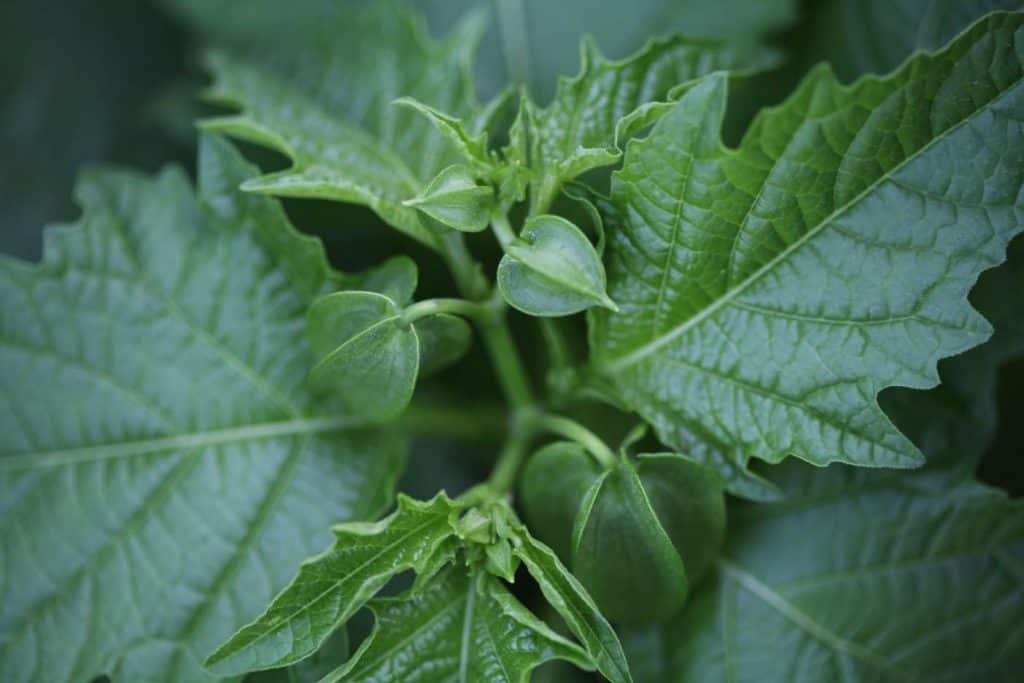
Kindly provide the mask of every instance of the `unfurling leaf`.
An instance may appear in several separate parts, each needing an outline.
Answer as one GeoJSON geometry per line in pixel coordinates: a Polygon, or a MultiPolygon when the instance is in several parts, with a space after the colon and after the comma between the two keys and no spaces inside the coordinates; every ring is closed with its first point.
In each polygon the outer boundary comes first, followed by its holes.
{"type": "Polygon", "coordinates": [[[207,668],[222,676],[238,675],[249,671],[280,667],[302,659],[314,652],[327,637],[378,592],[393,576],[410,569],[419,573],[436,573],[438,552],[455,533],[454,518],[458,508],[442,492],[426,503],[399,495],[397,511],[377,523],[351,523],[335,526],[336,542],[331,549],[306,561],[290,585],[276,597],[266,612],[234,635],[207,659],[207,668]]]}
{"type": "Polygon", "coordinates": [[[599,256],[585,235],[571,222],[555,215],[541,215],[528,220],[524,226],[520,239],[509,244],[498,268],[498,284],[506,300],[514,307],[528,314],[539,316],[562,316],[577,313],[593,306],[601,306],[617,310],[615,303],[605,294],[605,272],[599,256]]]}
{"type": "Polygon", "coordinates": [[[557,634],[530,612],[496,579],[486,574],[468,573],[464,567],[454,567],[434,579],[429,586],[414,597],[382,598],[368,603],[378,620],[373,631],[353,658],[341,669],[325,679],[324,683],[339,681],[355,683],[434,683],[438,681],[463,681],[475,683],[528,683],[533,668],[552,659],[566,660],[585,670],[594,669],[588,657],[579,647],[557,634]]]}
{"type": "Polygon", "coordinates": [[[401,312],[394,302],[385,296],[371,292],[347,291],[334,293],[319,299],[311,305],[307,315],[307,329],[316,362],[309,376],[311,386],[318,391],[337,395],[349,410],[368,419],[383,420],[398,416],[408,404],[414,391],[420,360],[419,341],[414,327],[402,319],[401,312]]]}
{"type": "Polygon", "coordinates": [[[877,392],[891,385],[926,388],[937,383],[936,361],[981,343],[991,328],[965,299],[980,272],[1003,261],[1007,242],[1021,230],[1020,198],[1024,180],[1024,123],[1018,113],[1024,101],[1024,41],[1020,14],[994,14],[975,25],[940,53],[917,55],[892,76],[841,86],[826,68],[814,70],[786,103],[759,116],[737,150],[727,150],[718,139],[726,98],[726,78],[714,75],[688,91],[645,140],[632,142],[613,182],[607,253],[609,294],[621,305],[619,314],[595,310],[590,318],[593,364],[626,403],[654,426],[663,441],[692,456],[718,459],[731,490],[743,494],[742,475],[751,456],[775,463],[791,454],[820,466],[837,461],[872,467],[909,467],[921,464],[921,454],[877,406],[877,392]],[[706,452],[689,445],[705,441],[706,452]]]}
{"type": "Polygon", "coordinates": [[[403,202],[404,206],[412,206],[450,228],[465,232],[478,232],[486,229],[490,221],[494,202],[494,193],[491,187],[478,184],[471,170],[461,165],[453,165],[442,170],[423,190],[417,197],[403,202]]]}

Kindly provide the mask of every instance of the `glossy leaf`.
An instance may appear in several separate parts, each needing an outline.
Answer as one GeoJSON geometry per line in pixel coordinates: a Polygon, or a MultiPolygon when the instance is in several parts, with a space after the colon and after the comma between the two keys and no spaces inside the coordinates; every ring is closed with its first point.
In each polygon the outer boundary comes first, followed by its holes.
{"type": "Polygon", "coordinates": [[[394,99],[408,95],[457,117],[472,113],[476,105],[467,69],[479,32],[479,22],[472,18],[461,24],[441,43],[430,41],[419,19],[393,3],[383,2],[348,8],[344,16],[311,29],[303,41],[283,41],[277,49],[245,50],[246,59],[225,51],[213,53],[206,61],[215,78],[209,93],[210,99],[242,109],[238,114],[205,120],[204,127],[277,149],[294,162],[290,169],[251,180],[244,185],[247,190],[286,196],[330,199],[362,204],[374,210],[385,221],[432,248],[440,247],[436,233],[414,209],[401,203],[417,195],[440,170],[461,160],[458,152],[427,118],[410,108],[393,105],[394,99]]]}
{"type": "Polygon", "coordinates": [[[563,619],[570,630],[578,639],[600,673],[613,683],[626,683],[632,681],[628,664],[616,634],[584,588],[559,560],[552,550],[534,539],[525,528],[519,528],[514,551],[539,586],[546,600],[563,619]]]}
{"type": "Polygon", "coordinates": [[[864,80],[849,89],[838,85],[826,69],[815,70],[782,106],[759,116],[737,151],[727,151],[717,138],[727,90],[724,77],[714,76],[688,91],[645,141],[632,143],[612,188],[620,219],[608,226],[609,293],[622,306],[619,314],[596,312],[591,316],[594,363],[630,405],[655,426],[662,440],[685,452],[687,443],[706,435],[732,470],[723,473],[734,493],[744,493],[734,482],[750,456],[776,463],[790,453],[819,465],[837,461],[869,466],[908,467],[921,463],[920,451],[879,410],[875,395],[887,385],[927,388],[937,383],[936,362],[985,341],[991,329],[964,298],[981,271],[1003,261],[1007,241],[1020,230],[1019,196],[1024,179],[1024,129],[1015,113],[1022,99],[1021,15],[996,14],[982,21],[940,53],[917,56],[890,78],[864,80]]]}
{"type": "Polygon", "coordinates": [[[577,514],[585,494],[601,474],[601,468],[579,443],[571,442],[553,442],[531,455],[520,479],[521,500],[525,517],[530,529],[546,544],[552,548],[564,562],[569,563],[572,557],[572,534],[577,514]]]}
{"type": "Polygon", "coordinates": [[[497,579],[485,574],[472,576],[459,566],[434,579],[431,586],[413,598],[381,598],[369,604],[377,619],[376,627],[360,650],[344,668],[324,681],[348,681],[364,683],[432,683],[436,681],[472,681],[476,683],[527,683],[534,667],[553,659],[564,659],[587,671],[592,669],[587,656],[579,647],[557,634],[531,613],[497,579]]]}
{"type": "Polygon", "coordinates": [[[292,583],[279,594],[264,614],[241,629],[208,658],[206,664],[211,671],[224,677],[250,671],[284,666],[312,654],[331,633],[346,621],[394,576],[409,569],[420,572],[437,565],[431,561],[444,543],[454,535],[454,516],[457,510],[442,492],[429,502],[419,502],[399,495],[397,511],[377,523],[349,523],[334,527],[336,541],[332,548],[304,562],[292,583]]]}
{"type": "Polygon", "coordinates": [[[509,244],[498,268],[498,285],[505,299],[514,307],[528,314],[539,316],[563,316],[579,312],[593,306],[602,306],[615,309],[617,305],[605,294],[605,272],[599,256],[585,235],[571,222],[555,215],[543,215],[529,219],[524,226],[520,239],[509,244]]]}
{"type": "Polygon", "coordinates": [[[701,40],[675,36],[651,40],[639,51],[620,61],[605,59],[592,41],[585,39],[582,44],[580,73],[573,78],[560,78],[554,99],[547,107],[540,108],[527,99],[522,104],[529,143],[517,149],[529,150],[529,158],[517,159],[523,152],[512,157],[535,169],[534,192],[549,193],[561,184],[591,169],[616,163],[622,155],[621,147],[629,137],[671,109],[672,93],[685,84],[716,71],[748,72],[765,68],[775,61],[773,53],[749,44],[701,40]]]}
{"type": "Polygon", "coordinates": [[[450,228],[465,232],[479,232],[486,229],[489,224],[494,201],[494,193],[491,187],[478,184],[472,172],[466,166],[452,165],[441,171],[423,190],[418,196],[402,203],[413,207],[450,228]]]}
{"type": "Polygon", "coordinates": [[[402,319],[401,312],[392,300],[382,295],[370,292],[346,291],[334,293],[319,299],[310,306],[307,316],[307,329],[316,362],[309,375],[311,387],[319,392],[337,395],[349,411],[371,420],[383,420],[395,417],[405,409],[412,397],[419,368],[420,352],[419,341],[414,327],[402,319]]]}
{"type": "Polygon", "coordinates": [[[647,622],[664,620],[680,609],[688,593],[689,582],[682,558],[660,522],[632,465],[622,461],[598,479],[586,494],[576,519],[573,536],[573,572],[586,588],[603,614],[612,621],[647,622]]]}
{"type": "Polygon", "coordinates": [[[85,215],[73,226],[48,229],[45,257],[38,266],[0,258],[0,396],[0,421],[0,680],[74,682],[110,675],[114,680],[215,681],[201,666],[202,658],[285,585],[299,561],[330,541],[326,529],[335,521],[377,515],[390,501],[403,458],[404,440],[392,433],[367,431],[349,414],[328,412],[305,393],[303,377],[311,359],[303,330],[304,311],[314,297],[336,285],[319,243],[294,231],[277,202],[237,192],[237,185],[254,171],[226,142],[204,137],[200,147],[198,198],[183,172],[171,168],[154,177],[111,171],[83,174],[76,193],[85,215]]]}

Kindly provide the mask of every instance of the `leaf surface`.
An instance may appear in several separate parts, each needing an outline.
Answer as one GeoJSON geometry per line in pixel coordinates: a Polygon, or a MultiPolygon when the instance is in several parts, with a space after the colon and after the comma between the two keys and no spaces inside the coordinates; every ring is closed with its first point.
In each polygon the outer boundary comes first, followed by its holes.
{"type": "Polygon", "coordinates": [[[366,205],[386,222],[432,248],[440,246],[434,230],[413,207],[401,204],[417,195],[440,170],[460,160],[451,143],[420,112],[393,104],[398,97],[409,96],[456,116],[473,114],[475,98],[467,70],[469,58],[478,40],[479,23],[471,18],[458,25],[444,41],[432,42],[420,20],[394,3],[384,2],[354,8],[312,31],[305,41],[287,41],[266,55],[254,49],[212,53],[207,62],[215,80],[208,94],[213,100],[241,108],[241,113],[205,120],[204,127],[277,149],[293,160],[292,168],[248,181],[245,189],[284,196],[332,199],[366,205]]]}
{"type": "Polygon", "coordinates": [[[898,475],[833,466],[823,471],[796,464],[783,469],[787,502],[735,512],[727,551],[718,576],[661,635],[666,646],[665,680],[738,681],[785,680],[1011,680],[1024,664],[1024,627],[1020,618],[1024,605],[1024,506],[1001,493],[976,484],[936,496],[915,486],[916,473],[898,475]]]}
{"type": "Polygon", "coordinates": [[[207,658],[206,666],[225,677],[250,671],[285,666],[312,654],[328,636],[346,621],[394,576],[410,569],[422,574],[438,570],[437,559],[454,535],[453,518],[457,510],[442,492],[430,501],[421,502],[399,495],[397,511],[377,523],[354,522],[335,526],[336,541],[329,550],[304,562],[294,580],[275,599],[261,616],[241,629],[207,658]]]}
{"type": "Polygon", "coordinates": [[[0,259],[0,610],[0,679],[7,681],[82,681],[105,673],[115,680],[213,681],[200,664],[210,649],[253,615],[286,583],[296,564],[329,540],[323,532],[333,521],[376,515],[389,502],[403,459],[404,441],[395,435],[358,429],[360,422],[342,413],[327,412],[306,394],[303,377],[312,360],[304,335],[304,311],[315,296],[337,285],[317,241],[296,233],[275,201],[236,192],[238,183],[253,171],[225,141],[205,137],[201,144],[198,198],[182,172],[171,169],[153,178],[128,173],[96,172],[83,176],[76,191],[85,213],[76,225],[48,230],[44,260],[37,266],[0,259]]]}
{"type": "Polygon", "coordinates": [[[431,586],[412,598],[381,598],[369,603],[377,619],[375,629],[361,649],[345,667],[326,681],[350,681],[364,683],[459,681],[486,683],[527,683],[534,667],[553,659],[565,659],[586,670],[593,669],[587,656],[579,647],[557,634],[524,607],[499,580],[489,575],[471,576],[462,566],[449,570],[434,580],[431,586]]]}
{"type": "Polygon", "coordinates": [[[622,313],[591,312],[593,362],[622,394],[622,399],[654,425],[663,441],[719,466],[732,492],[750,495],[743,473],[750,456],[776,463],[790,453],[820,466],[835,461],[868,466],[907,467],[921,463],[920,451],[881,412],[875,395],[886,386],[928,388],[937,383],[936,362],[983,342],[991,327],[965,300],[980,272],[1003,261],[1007,241],[1021,230],[1024,175],[1024,88],[1021,84],[1024,38],[1020,14],[997,14],[984,19],[939,54],[917,56],[892,76],[840,87],[827,69],[815,70],[783,105],[758,117],[737,151],[725,150],[718,136],[727,91],[724,77],[714,75],[690,90],[645,140],[633,142],[613,183],[614,214],[608,224],[608,289],[622,313]]]}
{"type": "Polygon", "coordinates": [[[524,527],[518,530],[518,537],[514,552],[522,561],[539,586],[545,598],[563,619],[593,661],[598,671],[613,683],[628,683],[632,681],[628,664],[617,636],[584,588],[555,555],[553,551],[533,538],[524,527]]]}

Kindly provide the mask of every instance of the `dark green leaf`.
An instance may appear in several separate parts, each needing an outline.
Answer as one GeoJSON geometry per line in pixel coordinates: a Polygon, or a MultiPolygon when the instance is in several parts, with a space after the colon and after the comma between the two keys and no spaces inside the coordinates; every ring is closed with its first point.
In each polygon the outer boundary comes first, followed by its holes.
{"type": "Polygon", "coordinates": [[[623,309],[618,315],[596,310],[591,317],[594,363],[622,393],[623,399],[653,424],[664,441],[687,453],[686,443],[705,434],[732,463],[723,475],[734,492],[744,492],[734,482],[750,456],[776,463],[791,453],[818,465],[838,461],[870,466],[906,467],[921,463],[920,451],[879,410],[875,397],[884,386],[931,387],[937,382],[936,361],[983,342],[991,328],[965,301],[979,273],[1003,260],[1007,241],[1021,229],[1019,200],[1024,174],[1024,136],[1018,111],[1024,96],[1021,15],[999,14],[982,21],[939,54],[918,55],[890,78],[864,80],[849,89],[838,85],[827,70],[816,70],[784,105],[759,116],[737,152],[724,149],[717,136],[725,101],[726,79],[716,75],[690,90],[644,141],[632,144],[612,189],[621,220],[609,225],[609,291],[623,309]]]}
{"type": "Polygon", "coordinates": [[[570,573],[551,550],[533,538],[525,528],[519,528],[514,551],[538,584],[545,598],[564,620],[572,633],[576,636],[600,673],[613,683],[628,683],[632,681],[628,665],[616,634],[579,581],[570,573]]]}
{"type": "Polygon", "coordinates": [[[0,467],[0,554],[4,558],[0,591],[0,679],[10,681],[78,682],[106,674],[119,681],[211,681],[200,665],[205,654],[263,606],[289,579],[297,563],[330,540],[325,531],[333,521],[374,516],[389,503],[403,460],[404,442],[398,435],[361,430],[353,416],[326,412],[305,393],[303,377],[311,359],[303,330],[304,313],[312,298],[336,285],[317,242],[297,234],[275,201],[236,192],[237,184],[253,171],[226,142],[206,137],[201,143],[199,198],[181,171],[168,170],[155,177],[107,172],[84,174],[76,190],[85,215],[75,226],[48,229],[45,259],[37,266],[0,258],[0,467]]]}
{"type": "Polygon", "coordinates": [[[658,518],[632,465],[624,460],[600,477],[586,494],[576,519],[573,537],[573,571],[588,591],[603,614],[613,621],[636,622],[662,621],[681,609],[687,595],[689,583],[682,558],[658,518]]]}
{"type": "Polygon", "coordinates": [[[454,534],[454,519],[457,509],[442,492],[429,502],[421,502],[399,495],[397,511],[377,523],[349,523],[334,527],[336,542],[331,549],[304,562],[290,585],[276,597],[265,613],[236,633],[207,659],[207,668],[222,676],[235,675],[255,670],[280,667],[302,659],[315,652],[324,640],[382,588],[391,577],[410,569],[418,572],[436,571],[435,555],[454,534]]]}

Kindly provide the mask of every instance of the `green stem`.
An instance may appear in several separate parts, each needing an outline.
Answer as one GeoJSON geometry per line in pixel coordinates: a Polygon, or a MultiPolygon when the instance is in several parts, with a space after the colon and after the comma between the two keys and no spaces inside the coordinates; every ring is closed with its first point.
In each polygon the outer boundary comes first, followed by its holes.
{"type": "Polygon", "coordinates": [[[513,489],[520,468],[528,453],[530,434],[523,430],[513,430],[506,442],[488,478],[487,483],[488,488],[499,494],[506,494],[513,489]]]}
{"type": "Polygon", "coordinates": [[[491,221],[492,230],[503,250],[518,237],[512,228],[505,214],[498,214],[491,221]]]}
{"type": "Polygon", "coordinates": [[[504,407],[499,405],[466,405],[455,403],[439,403],[435,401],[418,402],[414,401],[396,422],[388,426],[406,434],[476,442],[491,442],[500,441],[504,436],[508,427],[504,407]]]}
{"type": "Polygon", "coordinates": [[[486,304],[461,299],[443,298],[419,301],[405,308],[401,316],[405,322],[411,323],[426,316],[445,313],[459,315],[475,319],[479,319],[491,314],[491,308],[486,304]]]}
{"type": "Polygon", "coordinates": [[[615,465],[616,457],[612,450],[597,436],[582,425],[570,419],[561,416],[546,414],[538,414],[531,420],[530,425],[534,430],[550,432],[567,438],[580,444],[604,467],[609,468],[615,465]]]}

